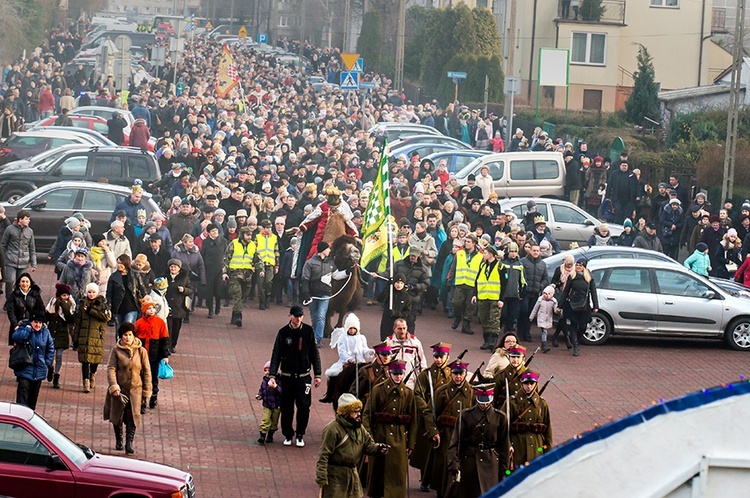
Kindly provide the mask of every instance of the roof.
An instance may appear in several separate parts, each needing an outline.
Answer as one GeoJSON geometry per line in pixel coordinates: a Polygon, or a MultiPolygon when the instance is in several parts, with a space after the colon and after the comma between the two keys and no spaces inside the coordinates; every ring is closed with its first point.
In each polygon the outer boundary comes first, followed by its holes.
{"type": "Polygon", "coordinates": [[[729,86],[719,85],[710,85],[708,86],[693,87],[659,92],[657,97],[661,101],[674,101],[688,99],[705,96],[716,95],[730,92],[729,86]]]}

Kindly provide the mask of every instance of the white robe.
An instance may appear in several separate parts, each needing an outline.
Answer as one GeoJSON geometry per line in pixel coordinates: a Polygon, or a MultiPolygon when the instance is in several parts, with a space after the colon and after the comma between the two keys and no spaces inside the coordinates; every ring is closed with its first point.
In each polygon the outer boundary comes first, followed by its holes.
{"type": "Polygon", "coordinates": [[[325,374],[328,379],[341,373],[345,364],[352,360],[358,363],[368,362],[372,360],[374,356],[373,351],[368,347],[366,337],[360,333],[353,335],[349,335],[341,329],[337,329],[332,332],[332,339],[331,347],[338,347],[339,359],[331,367],[326,370],[325,374]],[[334,342],[333,338],[338,335],[334,342]],[[338,334],[337,331],[342,331],[338,334]]]}

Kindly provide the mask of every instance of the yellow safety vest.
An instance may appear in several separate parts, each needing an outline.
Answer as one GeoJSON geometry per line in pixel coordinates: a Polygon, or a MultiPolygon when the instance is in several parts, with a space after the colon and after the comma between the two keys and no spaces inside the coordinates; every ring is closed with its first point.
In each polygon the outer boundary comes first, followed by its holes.
{"type": "MultiPolygon", "coordinates": [[[[409,256],[409,246],[407,245],[403,253],[400,252],[397,245],[392,246],[393,261],[394,263],[403,260],[409,256]]],[[[381,273],[385,272],[388,266],[388,257],[387,253],[384,253],[379,263],[378,272],[381,273]]]]}
{"type": "Polygon", "coordinates": [[[465,285],[471,287],[475,287],[476,279],[482,259],[481,254],[477,250],[467,265],[466,253],[463,249],[456,253],[456,264],[455,285],[465,285]]]}
{"type": "Polygon", "coordinates": [[[498,260],[487,278],[486,274],[486,263],[482,264],[479,270],[477,280],[477,300],[490,300],[499,301],[501,293],[501,283],[499,270],[502,265],[498,260]]]}
{"type": "Polygon", "coordinates": [[[276,261],[275,250],[277,246],[277,237],[274,233],[266,237],[259,233],[256,237],[256,244],[259,257],[262,262],[267,265],[276,265],[276,261]]]}
{"type": "Polygon", "coordinates": [[[251,240],[246,247],[237,239],[232,241],[233,247],[233,253],[228,265],[230,270],[253,270],[253,261],[256,250],[255,242],[254,244],[251,240]]]}

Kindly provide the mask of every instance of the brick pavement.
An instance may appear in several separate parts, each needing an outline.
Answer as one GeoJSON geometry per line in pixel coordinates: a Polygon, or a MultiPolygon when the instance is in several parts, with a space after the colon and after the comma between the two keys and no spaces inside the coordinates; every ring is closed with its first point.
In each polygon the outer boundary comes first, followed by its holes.
{"type": "MultiPolygon", "coordinates": [[[[202,308],[183,329],[177,354],[170,361],[175,370],[175,379],[162,382],[158,409],[149,411],[136,437],[136,457],[191,470],[201,496],[241,497],[317,496],[314,469],[322,427],[332,419],[332,409],[315,401],[324,394],[322,388],[315,391],[305,449],[283,447],[279,442],[263,448],[255,444],[262,407],[255,397],[261,378],[263,365],[269,358],[276,332],[287,321],[287,308],[275,306],[264,312],[247,303],[243,330],[227,324],[231,314],[227,307],[216,319],[208,320],[202,308]]],[[[608,420],[622,416],[664,398],[668,398],[749,375],[747,354],[729,350],[720,342],[680,340],[615,339],[601,347],[583,347],[580,357],[574,359],[563,346],[545,355],[538,353],[531,366],[546,378],[552,373],[556,377],[544,395],[551,407],[555,438],[557,444],[608,420]]],[[[102,420],[101,410],[106,389],[105,370],[101,367],[96,388],[89,395],[81,392],[80,369],[75,352],[65,352],[61,391],[44,382],[37,410],[55,426],[74,440],[104,453],[115,454],[111,425],[102,420]]],[[[453,343],[454,350],[469,349],[466,359],[476,366],[489,355],[479,349],[481,334],[466,336],[449,329],[450,322],[440,311],[427,311],[417,322],[417,333],[426,347],[440,340],[453,343]]],[[[364,332],[372,346],[378,334],[380,311],[377,307],[364,307],[359,314],[364,332]]],[[[0,368],[0,400],[15,400],[15,379],[8,368],[0,368]]],[[[43,265],[34,276],[41,283],[45,300],[52,295],[54,276],[51,265],[43,265]]],[[[335,360],[336,353],[327,347],[322,350],[323,370],[335,360]]],[[[0,318],[0,341],[6,341],[7,317],[0,318]]],[[[105,363],[115,338],[112,328],[105,349],[105,363]]],[[[417,473],[411,471],[411,488],[418,489],[417,473]]],[[[531,350],[539,345],[538,341],[529,345],[531,350]]]]}

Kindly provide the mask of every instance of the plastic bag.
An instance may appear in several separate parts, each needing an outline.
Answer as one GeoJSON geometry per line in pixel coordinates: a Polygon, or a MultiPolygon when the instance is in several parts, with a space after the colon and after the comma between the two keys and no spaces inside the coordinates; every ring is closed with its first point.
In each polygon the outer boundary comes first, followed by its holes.
{"type": "Polygon", "coordinates": [[[167,364],[163,358],[160,362],[158,372],[158,379],[172,379],[174,375],[173,368],[168,363],[167,364]]]}

